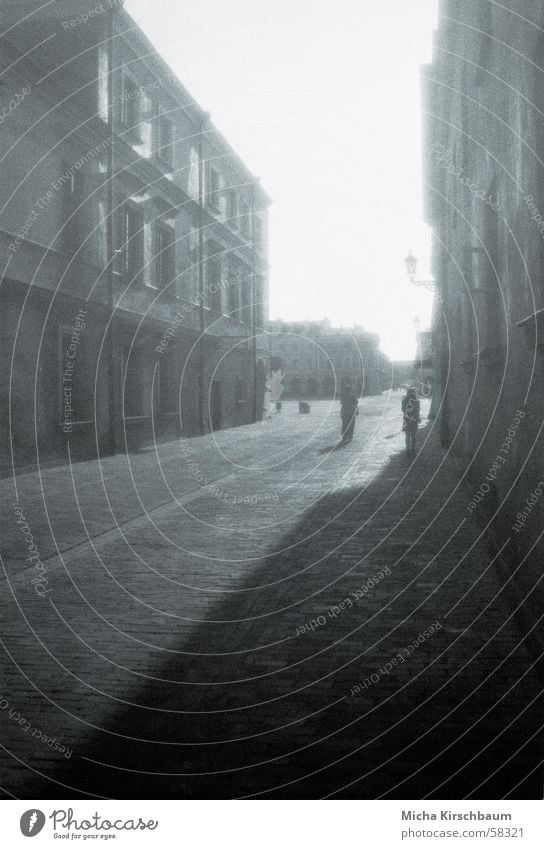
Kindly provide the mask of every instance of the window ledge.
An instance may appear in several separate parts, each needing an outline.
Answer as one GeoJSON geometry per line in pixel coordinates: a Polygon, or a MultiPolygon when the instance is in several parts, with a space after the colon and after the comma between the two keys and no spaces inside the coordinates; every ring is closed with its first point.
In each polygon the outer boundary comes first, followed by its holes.
{"type": "Polygon", "coordinates": [[[521,327],[525,332],[526,341],[529,348],[544,348],[544,309],[540,309],[516,323],[516,327],[521,327]]]}
{"type": "Polygon", "coordinates": [[[175,170],[175,164],[167,159],[158,152],[153,152],[151,158],[158,164],[163,168],[171,172],[175,170]]]}
{"type": "Polygon", "coordinates": [[[538,325],[540,323],[544,324],[544,308],[536,311],[520,321],[516,323],[516,327],[525,327],[529,324],[534,323],[538,325]]]}
{"type": "Polygon", "coordinates": [[[139,131],[139,130],[122,125],[121,127],[120,134],[128,141],[132,144],[137,145],[142,145],[144,141],[139,131]]]}
{"type": "Polygon", "coordinates": [[[222,214],[222,211],[220,207],[211,200],[207,198],[206,203],[206,207],[210,210],[214,212],[215,214],[220,215],[222,214]]]}

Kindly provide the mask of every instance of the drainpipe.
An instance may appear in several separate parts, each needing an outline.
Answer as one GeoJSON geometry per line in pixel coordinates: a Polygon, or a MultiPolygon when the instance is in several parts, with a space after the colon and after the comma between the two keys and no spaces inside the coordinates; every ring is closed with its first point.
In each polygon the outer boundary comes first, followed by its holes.
{"type": "Polygon", "coordinates": [[[257,253],[255,237],[255,228],[254,224],[256,208],[256,184],[254,181],[252,189],[251,215],[252,233],[252,266],[253,264],[251,294],[252,304],[251,313],[252,351],[253,389],[253,399],[252,420],[255,424],[258,418],[257,405],[257,332],[257,253]]]}
{"type": "Polygon", "coordinates": [[[204,248],[204,154],[204,133],[207,129],[210,113],[204,113],[200,124],[199,143],[199,186],[198,190],[199,208],[199,251],[198,255],[199,261],[199,337],[198,360],[198,414],[199,431],[202,436],[206,431],[204,418],[205,368],[205,354],[204,345],[205,323],[204,293],[205,289],[204,248]]]}
{"type": "Polygon", "coordinates": [[[114,126],[114,81],[113,74],[115,19],[116,12],[112,9],[108,17],[107,35],[108,51],[108,130],[107,175],[107,254],[108,264],[107,268],[108,302],[110,313],[110,320],[108,336],[108,357],[109,361],[108,378],[109,432],[110,451],[114,454],[119,450],[117,413],[119,400],[117,375],[118,367],[116,322],[115,315],[115,279],[114,258],[115,254],[114,231],[114,146],[115,139],[114,126]]]}

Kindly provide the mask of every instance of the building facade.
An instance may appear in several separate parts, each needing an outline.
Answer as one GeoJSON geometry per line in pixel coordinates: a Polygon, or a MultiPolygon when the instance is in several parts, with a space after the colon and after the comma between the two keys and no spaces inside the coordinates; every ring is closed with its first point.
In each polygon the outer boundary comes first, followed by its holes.
{"type": "Polygon", "coordinates": [[[416,333],[416,355],[414,360],[396,360],[391,363],[391,387],[395,390],[402,388],[415,387],[420,396],[429,398],[433,395],[434,377],[434,348],[432,330],[416,331],[416,333]]]}
{"type": "Polygon", "coordinates": [[[431,330],[418,331],[416,335],[416,356],[414,364],[415,370],[415,385],[419,393],[428,397],[432,395],[432,389],[434,382],[434,364],[433,335],[431,330]]]}
{"type": "Polygon", "coordinates": [[[103,2],[11,0],[2,4],[0,116],[3,201],[0,211],[0,249],[3,259],[0,299],[1,344],[0,389],[2,411],[0,448],[2,466],[19,466],[47,458],[66,457],[68,440],[72,457],[136,448],[146,441],[193,434],[255,421],[262,411],[263,369],[255,339],[268,318],[267,212],[269,198],[253,176],[117,0],[103,2]]]}
{"type": "Polygon", "coordinates": [[[425,139],[426,218],[434,233],[433,269],[438,285],[434,324],[439,419],[443,443],[454,453],[467,485],[467,515],[476,514],[490,531],[497,550],[529,607],[538,610],[543,602],[540,583],[543,548],[540,537],[544,521],[544,484],[542,424],[544,417],[544,122],[544,7],[527,0],[514,0],[506,6],[485,0],[442,0],[432,64],[423,68],[425,139]]]}
{"type": "Polygon", "coordinates": [[[405,389],[417,385],[417,370],[414,360],[394,360],[391,364],[392,375],[391,386],[393,390],[405,389]]]}
{"type": "Polygon", "coordinates": [[[350,385],[358,396],[378,394],[390,386],[391,379],[389,361],[379,348],[379,338],[357,326],[353,328],[333,328],[328,320],[313,322],[293,322],[275,321],[269,323],[266,341],[271,357],[280,361],[285,389],[284,398],[329,398],[337,396],[344,385],[350,385]]]}

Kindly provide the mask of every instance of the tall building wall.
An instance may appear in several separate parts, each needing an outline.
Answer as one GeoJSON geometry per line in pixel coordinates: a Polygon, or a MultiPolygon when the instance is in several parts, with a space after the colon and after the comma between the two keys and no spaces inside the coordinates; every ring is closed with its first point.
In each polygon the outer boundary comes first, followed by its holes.
{"type": "Polygon", "coordinates": [[[267,320],[267,211],[270,201],[262,187],[122,7],[122,3],[102,4],[103,12],[84,18],[96,5],[77,0],[46,4],[25,0],[3,3],[0,35],[2,204],[0,208],[0,252],[2,256],[0,397],[16,411],[2,413],[0,439],[1,465],[23,465],[38,458],[66,457],[66,434],[63,425],[65,389],[72,388],[69,439],[73,450],[90,457],[100,451],[137,447],[150,439],[203,432],[212,426],[229,427],[253,421],[258,408],[254,338],[267,320]],[[64,375],[75,318],[83,309],[86,320],[76,335],[73,380],[64,375]]]}
{"type": "MultiPolygon", "coordinates": [[[[442,3],[432,65],[423,68],[426,199],[426,217],[434,232],[433,263],[439,289],[435,310],[434,334],[440,392],[440,423],[443,441],[454,452],[467,481],[467,514],[476,513],[490,526],[495,542],[512,566],[521,564],[514,579],[527,594],[540,580],[542,548],[539,538],[544,522],[544,499],[536,497],[521,531],[515,519],[544,479],[542,428],[544,417],[544,305],[543,228],[538,225],[544,215],[544,124],[543,120],[544,46],[542,35],[544,9],[538,4],[517,0],[505,6],[483,0],[442,3]]],[[[531,597],[537,610],[541,591],[539,587],[531,597]]]]}

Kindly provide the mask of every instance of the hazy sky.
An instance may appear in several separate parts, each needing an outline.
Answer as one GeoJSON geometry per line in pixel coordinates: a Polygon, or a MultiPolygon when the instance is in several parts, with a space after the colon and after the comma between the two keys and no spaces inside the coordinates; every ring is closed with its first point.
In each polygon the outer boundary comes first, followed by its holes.
{"type": "Polygon", "coordinates": [[[318,319],[328,316],[335,324],[360,324],[381,336],[383,349],[394,358],[408,358],[414,355],[414,317],[418,315],[424,327],[430,319],[431,295],[408,284],[403,261],[409,247],[420,259],[420,274],[428,272],[429,233],[422,223],[420,147],[420,63],[430,60],[432,30],[435,24],[436,0],[169,0],[126,0],[126,8],[143,28],[169,64],[262,182],[274,201],[270,216],[271,318],[318,319]]]}

